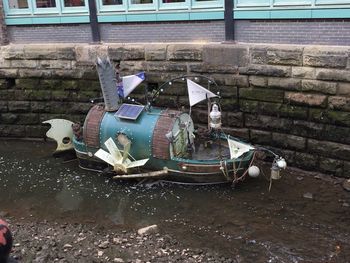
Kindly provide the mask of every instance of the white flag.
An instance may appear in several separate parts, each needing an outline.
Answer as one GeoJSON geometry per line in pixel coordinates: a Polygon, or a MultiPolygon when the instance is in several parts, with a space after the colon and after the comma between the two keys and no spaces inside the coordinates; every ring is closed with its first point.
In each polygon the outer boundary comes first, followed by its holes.
{"type": "Polygon", "coordinates": [[[144,72],[142,72],[135,75],[131,75],[122,77],[122,87],[118,87],[118,94],[122,97],[124,98],[128,96],[144,79],[145,81],[145,76],[144,72]]]}
{"type": "Polygon", "coordinates": [[[217,97],[218,96],[196,83],[188,79],[187,80],[187,84],[190,106],[192,106],[208,98],[215,97],[217,97]]]}
{"type": "Polygon", "coordinates": [[[230,153],[231,159],[234,159],[239,157],[245,153],[250,151],[251,150],[255,149],[254,147],[248,144],[243,143],[233,140],[232,140],[228,138],[228,142],[230,153]]]}

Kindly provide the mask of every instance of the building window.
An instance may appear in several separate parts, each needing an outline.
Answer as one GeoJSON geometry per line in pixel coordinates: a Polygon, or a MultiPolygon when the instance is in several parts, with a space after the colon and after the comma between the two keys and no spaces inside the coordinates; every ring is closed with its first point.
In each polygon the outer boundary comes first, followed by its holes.
{"type": "Polygon", "coordinates": [[[122,5],[123,3],[123,1],[121,0],[102,0],[102,4],[105,5],[122,5]]]}
{"type": "Polygon", "coordinates": [[[56,1],[54,0],[36,0],[36,7],[39,8],[51,8],[56,7],[56,1]]]}
{"type": "Polygon", "coordinates": [[[8,1],[9,5],[9,8],[12,9],[26,9],[30,6],[28,6],[28,1],[26,0],[10,0],[8,1]]]}
{"type": "Polygon", "coordinates": [[[153,0],[131,0],[131,3],[134,4],[152,4],[153,2],[153,0]]]}
{"type": "Polygon", "coordinates": [[[83,0],[64,0],[64,6],[67,7],[85,6],[85,1],[83,0]]]}
{"type": "Polygon", "coordinates": [[[185,0],[162,0],[163,3],[176,3],[185,2],[185,0]]]}

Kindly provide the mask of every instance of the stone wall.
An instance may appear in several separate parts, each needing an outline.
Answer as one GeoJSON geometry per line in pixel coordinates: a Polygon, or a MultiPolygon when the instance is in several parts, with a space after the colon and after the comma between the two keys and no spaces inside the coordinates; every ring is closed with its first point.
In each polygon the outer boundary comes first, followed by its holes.
{"type": "MultiPolygon", "coordinates": [[[[350,178],[350,47],[265,45],[193,44],[140,44],[134,45],[14,45],[0,47],[0,136],[11,137],[43,137],[47,128],[40,123],[48,119],[58,117],[83,121],[86,113],[90,106],[89,99],[100,96],[100,91],[94,64],[97,55],[108,56],[114,61],[121,60],[122,74],[130,74],[143,69],[147,73],[148,82],[155,84],[183,74],[203,74],[214,78],[222,88],[223,120],[227,133],[248,139],[257,144],[268,146],[284,154],[290,165],[350,178]]],[[[175,107],[180,106],[187,101],[182,83],[174,83],[174,87],[157,104],[175,107]]],[[[192,114],[195,119],[205,125],[205,111],[199,108],[192,114]]]]}

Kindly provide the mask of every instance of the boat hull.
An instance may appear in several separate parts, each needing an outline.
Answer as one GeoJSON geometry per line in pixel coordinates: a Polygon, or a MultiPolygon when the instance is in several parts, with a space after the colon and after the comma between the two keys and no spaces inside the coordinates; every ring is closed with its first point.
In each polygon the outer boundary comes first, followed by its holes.
{"type": "MultiPolygon", "coordinates": [[[[237,182],[243,180],[247,175],[247,170],[251,164],[253,153],[251,153],[243,158],[235,161],[229,160],[225,162],[214,162],[208,163],[201,161],[200,163],[193,160],[169,160],[165,162],[162,160],[158,160],[158,165],[147,165],[140,170],[135,170],[135,176],[130,177],[127,175],[123,176],[123,175],[114,176],[115,179],[121,180],[140,179],[147,178],[160,179],[178,183],[209,184],[215,184],[233,182],[238,178],[237,182]],[[157,176],[149,176],[149,171],[166,171],[165,173],[161,173],[157,176]]],[[[79,162],[79,166],[83,169],[99,172],[111,171],[111,166],[95,157],[84,152],[76,151],[79,162]]]]}

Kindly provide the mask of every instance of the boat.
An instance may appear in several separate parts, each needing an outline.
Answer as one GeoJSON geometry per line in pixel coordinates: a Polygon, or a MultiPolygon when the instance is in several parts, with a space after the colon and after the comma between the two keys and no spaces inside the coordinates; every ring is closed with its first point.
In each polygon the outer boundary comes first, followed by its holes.
{"type": "Polygon", "coordinates": [[[260,171],[258,167],[254,165],[257,152],[264,150],[273,155],[271,174],[271,179],[279,179],[281,170],[286,168],[286,163],[283,158],[266,149],[252,145],[238,138],[226,134],[221,123],[220,88],[213,79],[200,75],[185,75],[168,80],[158,87],[151,89],[146,89],[144,103],[139,103],[130,95],[133,91],[145,78],[144,72],[129,76],[120,77],[119,71],[108,58],[102,59],[98,58],[96,66],[100,81],[103,97],[103,102],[95,103],[88,112],[83,125],[62,119],[56,119],[45,121],[51,125],[51,129],[47,132],[47,136],[57,141],[57,152],[74,149],[81,168],[95,171],[112,173],[114,179],[121,180],[151,178],[183,183],[209,184],[216,183],[229,183],[236,184],[242,181],[248,176],[255,177],[259,175],[260,171]],[[182,82],[187,85],[189,104],[189,110],[181,109],[173,109],[155,106],[157,101],[167,89],[171,89],[177,82],[182,82]],[[207,108],[208,125],[197,126],[192,119],[192,107],[199,105],[207,108]],[[199,83],[204,81],[208,84],[208,88],[204,88],[199,83]]]}

